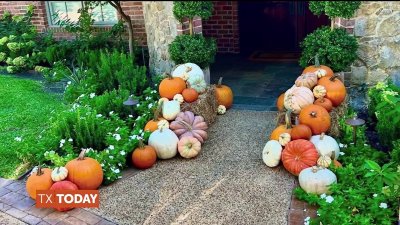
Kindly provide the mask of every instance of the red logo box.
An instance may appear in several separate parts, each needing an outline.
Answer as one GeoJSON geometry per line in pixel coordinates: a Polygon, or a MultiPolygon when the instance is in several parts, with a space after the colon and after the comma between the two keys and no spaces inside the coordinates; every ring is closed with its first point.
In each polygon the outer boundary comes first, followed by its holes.
{"type": "Polygon", "coordinates": [[[36,191],[36,208],[61,208],[65,207],[78,208],[99,208],[99,190],[48,190],[44,191],[36,191]]]}

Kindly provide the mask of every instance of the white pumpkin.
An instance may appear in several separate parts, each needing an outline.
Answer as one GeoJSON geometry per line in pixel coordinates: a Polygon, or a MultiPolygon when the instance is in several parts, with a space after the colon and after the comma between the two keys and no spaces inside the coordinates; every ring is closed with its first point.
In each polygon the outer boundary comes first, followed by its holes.
{"type": "Polygon", "coordinates": [[[178,101],[181,105],[184,101],[184,99],[182,95],[180,94],[176,94],[173,98],[174,101],[178,101]]]}
{"type": "Polygon", "coordinates": [[[283,146],[284,146],[290,142],[291,140],[291,135],[288,133],[283,133],[279,135],[278,142],[283,146]]]}
{"type": "Polygon", "coordinates": [[[217,109],[217,113],[220,115],[222,115],[226,113],[226,107],[223,105],[219,105],[217,109]]]}
{"type": "Polygon", "coordinates": [[[163,119],[161,119],[157,124],[158,129],[167,128],[169,128],[169,122],[167,120],[163,119]]]}
{"type": "Polygon", "coordinates": [[[167,119],[168,120],[174,120],[180,111],[180,104],[178,101],[172,100],[174,101],[164,101],[162,109],[162,114],[163,118],[167,119]]]}
{"type": "Polygon", "coordinates": [[[305,192],[310,193],[317,194],[319,195],[325,193],[329,194],[329,185],[330,185],[337,182],[337,178],[335,174],[331,171],[328,169],[320,167],[314,166],[302,170],[299,175],[299,183],[301,187],[305,192]]]}
{"type": "Polygon", "coordinates": [[[282,148],[281,144],[277,141],[275,140],[271,140],[267,142],[263,150],[262,157],[265,164],[270,167],[274,167],[278,165],[280,161],[281,158],[282,148]]]}
{"type": "Polygon", "coordinates": [[[161,104],[162,101],[164,103],[169,101],[169,99],[164,97],[163,97],[159,99],[158,104],[161,104]]]}
{"type": "Polygon", "coordinates": [[[310,140],[315,146],[320,156],[326,156],[331,157],[333,152],[334,152],[334,159],[338,159],[340,153],[340,149],[338,144],[335,139],[330,136],[326,135],[323,133],[320,135],[316,135],[312,136],[310,140]]]}
{"type": "Polygon", "coordinates": [[[68,176],[68,172],[67,168],[63,167],[58,167],[54,168],[54,169],[51,174],[51,179],[55,182],[64,180],[68,176]]]}
{"type": "Polygon", "coordinates": [[[172,72],[172,76],[175,77],[179,77],[185,80],[187,80],[191,78],[192,77],[199,77],[203,79],[204,81],[204,73],[202,69],[197,65],[193,63],[184,63],[186,64],[181,64],[176,67],[172,72]]]}
{"type": "Polygon", "coordinates": [[[190,87],[194,89],[200,94],[205,92],[207,87],[207,85],[204,79],[205,78],[197,77],[189,77],[188,82],[190,87]]]}
{"type": "Polygon", "coordinates": [[[148,141],[148,144],[153,147],[156,151],[157,157],[161,159],[166,159],[173,158],[177,153],[177,145],[179,140],[175,133],[169,129],[158,129],[152,133],[151,134],[148,141]]]}

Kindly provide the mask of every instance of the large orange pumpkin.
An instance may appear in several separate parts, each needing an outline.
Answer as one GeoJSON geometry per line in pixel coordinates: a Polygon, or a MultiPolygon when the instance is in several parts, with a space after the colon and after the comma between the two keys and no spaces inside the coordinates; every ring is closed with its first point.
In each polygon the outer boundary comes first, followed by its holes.
{"type": "Polygon", "coordinates": [[[193,102],[197,100],[199,95],[195,89],[191,88],[187,88],[183,90],[182,95],[186,103],[187,102],[189,103],[193,102]]]}
{"type": "Polygon", "coordinates": [[[54,183],[51,177],[52,170],[48,168],[42,168],[39,164],[37,171],[32,173],[27,180],[26,185],[26,190],[28,194],[32,199],[36,199],[36,192],[40,190],[49,190],[53,184],[54,183]]]}
{"type": "Polygon", "coordinates": [[[325,97],[332,101],[332,105],[335,107],[339,106],[344,100],[346,96],[346,89],[342,81],[341,81],[336,77],[338,76],[334,76],[330,77],[324,77],[320,79],[319,78],[318,85],[324,86],[326,90],[326,95],[325,97]]]}
{"type": "Polygon", "coordinates": [[[298,117],[296,117],[296,123],[294,127],[292,128],[291,133],[291,140],[304,139],[308,140],[310,139],[312,135],[312,131],[311,130],[308,126],[303,124],[299,124],[298,119],[298,117]]]}
{"type": "Polygon", "coordinates": [[[313,134],[316,135],[326,132],[330,127],[331,123],[331,118],[328,112],[324,107],[317,105],[311,105],[307,106],[301,110],[299,117],[299,122],[310,127],[313,134]]]}
{"type": "Polygon", "coordinates": [[[280,134],[286,133],[291,134],[292,126],[290,118],[291,110],[288,110],[285,115],[285,124],[281,125],[274,129],[270,136],[270,140],[277,140],[278,142],[280,134]]]}
{"type": "Polygon", "coordinates": [[[334,74],[333,70],[329,67],[324,65],[320,65],[318,57],[318,55],[316,55],[314,59],[315,63],[314,61],[315,64],[307,67],[303,70],[302,74],[309,73],[314,73],[319,77],[317,78],[326,77],[332,77],[334,74]]]}
{"type": "Polygon", "coordinates": [[[289,172],[296,176],[298,176],[301,171],[306,168],[316,165],[319,155],[313,143],[307,140],[302,139],[298,139],[290,142],[286,145],[284,151],[283,149],[281,158],[284,166],[289,172]]]}
{"type": "Polygon", "coordinates": [[[278,98],[276,104],[277,107],[279,111],[284,111],[285,107],[284,106],[284,99],[285,93],[282,93],[278,98]]]}
{"type": "Polygon", "coordinates": [[[169,73],[168,75],[167,73],[168,77],[163,79],[159,85],[159,93],[161,97],[164,97],[169,99],[171,101],[176,94],[181,94],[184,89],[186,88],[186,84],[184,80],[182,78],[178,77],[172,77],[169,73]]]}
{"type": "Polygon", "coordinates": [[[135,167],[141,169],[145,169],[149,168],[153,166],[157,159],[157,155],[155,150],[152,146],[146,145],[145,146],[141,140],[139,142],[139,147],[134,150],[132,156],[132,162],[135,167]]]}
{"type": "Polygon", "coordinates": [[[67,180],[68,180],[76,184],[80,190],[94,190],[98,188],[101,184],[103,180],[103,171],[101,166],[99,162],[92,158],[84,156],[86,150],[82,150],[78,157],[78,158],[72,160],[67,163],[65,167],[67,168],[68,172],[67,180]]]}
{"type": "Polygon", "coordinates": [[[227,86],[222,84],[222,77],[220,77],[217,85],[216,86],[215,92],[218,105],[223,105],[228,109],[232,106],[233,102],[233,93],[230,87],[227,86]]]}
{"type": "Polygon", "coordinates": [[[329,113],[333,108],[332,102],[327,98],[320,98],[316,100],[315,100],[314,104],[317,105],[324,107],[329,113]]]}
{"type": "MultiPolygon", "coordinates": [[[[50,190],[78,190],[78,189],[77,185],[69,181],[63,180],[64,181],[59,181],[55,183],[51,186],[50,190]]],[[[56,210],[61,211],[67,211],[73,209],[73,207],[57,207],[56,210]]]]}

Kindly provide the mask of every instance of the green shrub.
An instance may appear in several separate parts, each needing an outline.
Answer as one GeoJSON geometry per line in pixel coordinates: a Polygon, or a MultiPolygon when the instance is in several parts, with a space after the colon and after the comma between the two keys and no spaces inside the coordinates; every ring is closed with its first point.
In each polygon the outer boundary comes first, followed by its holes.
{"type": "Polygon", "coordinates": [[[302,67],[308,66],[310,59],[313,59],[316,54],[318,54],[320,63],[321,64],[328,66],[335,71],[343,71],[347,69],[357,58],[356,52],[358,48],[358,44],[356,38],[347,34],[345,29],[335,29],[331,31],[329,27],[321,27],[310,34],[306,37],[300,45],[302,49],[302,54],[299,62],[302,67]]]}
{"type": "Polygon", "coordinates": [[[213,5],[211,1],[174,1],[173,10],[174,17],[180,20],[187,18],[193,19],[193,17],[198,16],[202,18],[203,19],[208,19],[212,14],[213,5]]]}
{"type": "Polygon", "coordinates": [[[190,62],[198,65],[202,68],[207,68],[212,62],[213,64],[215,56],[217,50],[216,43],[215,39],[211,38],[206,38],[201,35],[192,35],[194,36],[186,35],[181,35],[176,37],[176,38],[169,46],[169,52],[173,61],[177,64],[181,64],[190,62]]]}
{"type": "Polygon", "coordinates": [[[311,12],[316,15],[320,15],[324,13],[331,19],[335,18],[336,17],[347,18],[351,18],[353,17],[355,12],[360,6],[361,2],[359,1],[310,1],[309,3],[309,7],[311,12]]]}

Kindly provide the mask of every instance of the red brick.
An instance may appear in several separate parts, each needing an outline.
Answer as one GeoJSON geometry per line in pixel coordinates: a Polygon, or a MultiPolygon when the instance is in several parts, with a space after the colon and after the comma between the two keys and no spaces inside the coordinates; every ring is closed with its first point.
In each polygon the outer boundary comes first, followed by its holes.
{"type": "Polygon", "coordinates": [[[304,211],[302,210],[289,210],[288,219],[288,225],[300,224],[304,224],[304,211]]]}

